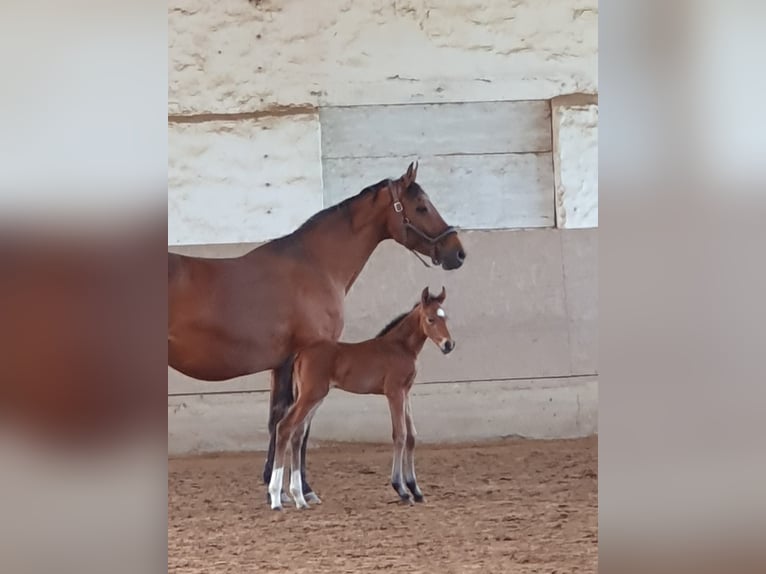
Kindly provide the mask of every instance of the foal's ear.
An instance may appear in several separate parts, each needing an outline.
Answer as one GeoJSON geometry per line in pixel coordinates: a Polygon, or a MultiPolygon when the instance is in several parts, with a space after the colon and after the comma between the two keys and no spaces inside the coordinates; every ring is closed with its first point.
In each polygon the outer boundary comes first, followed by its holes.
{"type": "Polygon", "coordinates": [[[429,301],[430,297],[429,288],[427,285],[422,292],[421,297],[421,302],[423,306],[427,305],[429,301]]]}
{"type": "Polygon", "coordinates": [[[440,294],[436,297],[434,299],[440,303],[443,303],[446,298],[446,288],[443,286],[440,294]]]}
{"type": "Polygon", "coordinates": [[[401,178],[403,185],[405,189],[409,187],[416,179],[418,166],[418,162],[412,162],[408,167],[407,171],[401,178]]]}

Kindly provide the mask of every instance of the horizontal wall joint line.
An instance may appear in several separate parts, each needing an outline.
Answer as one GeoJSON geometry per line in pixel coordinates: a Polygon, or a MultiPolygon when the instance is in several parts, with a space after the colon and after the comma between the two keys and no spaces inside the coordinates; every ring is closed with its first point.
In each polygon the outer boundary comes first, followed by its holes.
{"type": "Polygon", "coordinates": [[[349,104],[345,105],[321,105],[319,110],[328,109],[368,108],[389,107],[402,107],[456,105],[469,104],[484,104],[507,103],[532,104],[544,102],[545,103],[550,102],[552,98],[541,98],[537,99],[514,99],[510,100],[506,99],[494,100],[458,100],[436,101],[410,102],[376,103],[349,104]]]}
{"type": "Polygon", "coordinates": [[[302,105],[290,105],[274,106],[262,110],[250,112],[230,113],[206,113],[186,115],[168,115],[168,124],[187,124],[213,122],[257,120],[265,118],[304,115],[318,115],[318,107],[308,104],[302,105]]]}
{"type": "MultiPolygon", "coordinates": [[[[541,376],[539,377],[514,377],[500,378],[478,379],[435,380],[431,381],[419,381],[414,384],[417,386],[440,384],[470,384],[475,383],[479,384],[497,382],[515,382],[532,381],[536,382],[551,381],[574,380],[598,377],[598,373],[592,373],[588,374],[568,375],[541,376]]],[[[253,394],[269,393],[270,389],[248,389],[246,390],[236,390],[199,392],[186,392],[182,393],[168,394],[168,397],[178,397],[201,396],[224,395],[253,394]]]]}
{"type": "Polygon", "coordinates": [[[322,160],[342,160],[373,159],[408,158],[416,156],[421,160],[431,158],[454,157],[471,157],[494,156],[511,156],[534,155],[545,155],[553,153],[551,149],[543,149],[545,150],[507,152],[509,151],[487,152],[456,152],[429,154],[425,155],[413,154],[401,154],[350,156],[322,156],[322,160]]]}

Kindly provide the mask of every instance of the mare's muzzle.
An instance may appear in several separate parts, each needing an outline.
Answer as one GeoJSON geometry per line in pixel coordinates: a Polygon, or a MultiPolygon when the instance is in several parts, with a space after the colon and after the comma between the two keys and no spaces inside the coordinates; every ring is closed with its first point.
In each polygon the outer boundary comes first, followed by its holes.
{"type": "Polygon", "coordinates": [[[449,227],[443,232],[435,237],[431,237],[419,231],[410,224],[410,228],[418,234],[423,239],[432,246],[431,255],[431,260],[434,265],[441,265],[443,269],[448,270],[458,269],[465,262],[466,255],[461,243],[457,235],[457,230],[453,227],[449,227]]]}

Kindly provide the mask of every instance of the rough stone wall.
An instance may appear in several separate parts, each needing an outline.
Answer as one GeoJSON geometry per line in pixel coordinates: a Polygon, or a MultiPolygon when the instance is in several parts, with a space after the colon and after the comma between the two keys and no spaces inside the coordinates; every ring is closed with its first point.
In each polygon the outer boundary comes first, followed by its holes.
{"type": "Polygon", "coordinates": [[[554,173],[556,196],[556,227],[569,229],[598,227],[598,105],[590,98],[555,98],[552,103],[554,173]]]}
{"type": "Polygon", "coordinates": [[[570,93],[597,93],[597,4],[595,0],[480,2],[473,0],[322,0],[219,0],[171,0],[169,8],[169,245],[259,242],[290,232],[310,214],[385,177],[397,177],[412,159],[420,157],[423,186],[443,204],[452,223],[471,229],[503,229],[557,226],[584,227],[597,225],[596,133],[597,103],[585,112],[564,102],[552,109],[550,100],[570,93]],[[476,202],[470,213],[460,211],[466,188],[474,190],[476,202]],[[372,150],[367,143],[384,139],[388,145],[372,150]]]}
{"type": "Polygon", "coordinates": [[[544,99],[570,93],[595,93],[597,85],[597,2],[593,0],[513,0],[490,2],[465,0],[263,0],[252,3],[245,0],[171,0],[169,4],[169,114],[241,113],[294,104],[313,106],[544,99]]]}

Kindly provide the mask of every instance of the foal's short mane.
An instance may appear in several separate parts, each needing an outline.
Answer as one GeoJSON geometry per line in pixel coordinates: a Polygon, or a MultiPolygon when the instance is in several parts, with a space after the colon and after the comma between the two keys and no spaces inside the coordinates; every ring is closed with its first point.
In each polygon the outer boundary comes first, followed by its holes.
{"type": "MultiPolygon", "coordinates": [[[[390,321],[376,336],[376,338],[380,338],[389,332],[399,324],[406,317],[413,311],[411,309],[410,311],[402,313],[390,321]]],[[[414,309],[419,305],[416,303],[412,309],[414,309]]]]}

